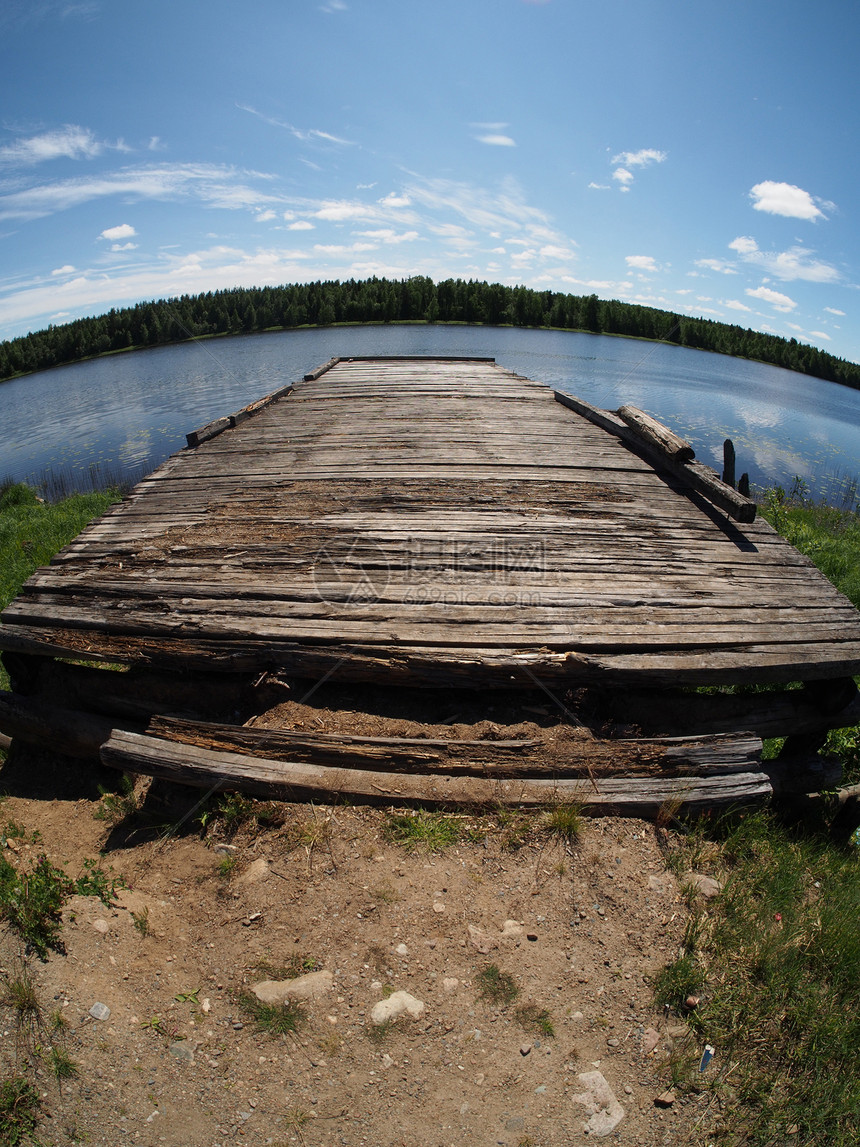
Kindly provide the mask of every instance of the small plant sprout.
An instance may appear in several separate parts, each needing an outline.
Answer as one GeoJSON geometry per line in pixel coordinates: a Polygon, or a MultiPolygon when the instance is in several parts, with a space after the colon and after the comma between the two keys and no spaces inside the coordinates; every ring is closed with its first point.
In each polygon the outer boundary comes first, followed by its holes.
{"type": "Polygon", "coordinates": [[[132,922],[134,927],[142,937],[146,937],[150,933],[149,914],[149,910],[148,906],[144,906],[139,912],[132,911],[131,916],[132,922]]]}

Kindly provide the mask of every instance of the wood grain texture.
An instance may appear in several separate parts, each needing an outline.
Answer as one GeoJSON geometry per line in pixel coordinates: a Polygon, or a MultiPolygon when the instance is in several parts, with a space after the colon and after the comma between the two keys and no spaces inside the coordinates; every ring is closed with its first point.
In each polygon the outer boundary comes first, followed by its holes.
{"type": "Polygon", "coordinates": [[[335,672],[343,679],[414,684],[527,687],[532,675],[553,685],[619,683],[649,687],[843,678],[860,671],[860,616],[811,564],[762,521],[731,521],[726,512],[753,505],[725,486],[722,510],[690,486],[698,462],[651,466],[639,436],[610,411],[590,420],[569,409],[576,401],[483,360],[339,359],[235,414],[221,432],[172,457],[32,578],[2,616],[0,649],[220,672],[256,672],[272,668],[307,677],[335,672]]]}

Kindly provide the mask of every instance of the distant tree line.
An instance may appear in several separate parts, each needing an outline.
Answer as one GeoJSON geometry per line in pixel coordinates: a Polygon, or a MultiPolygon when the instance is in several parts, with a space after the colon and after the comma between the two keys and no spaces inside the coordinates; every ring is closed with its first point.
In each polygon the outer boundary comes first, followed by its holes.
{"type": "Polygon", "coordinates": [[[860,366],[803,343],[733,325],[614,300],[604,301],[593,294],[582,296],[477,281],[447,280],[437,283],[426,277],[417,276],[402,280],[378,278],[227,290],[149,302],[56,326],[0,343],[0,380],[105,353],[185,341],[193,338],[335,324],[415,321],[555,328],[652,339],[764,362],[860,389],[860,366]]]}

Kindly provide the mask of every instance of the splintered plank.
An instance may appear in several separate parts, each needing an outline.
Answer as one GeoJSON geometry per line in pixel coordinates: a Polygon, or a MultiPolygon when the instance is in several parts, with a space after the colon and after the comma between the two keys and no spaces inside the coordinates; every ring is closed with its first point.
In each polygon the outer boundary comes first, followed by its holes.
{"type": "Polygon", "coordinates": [[[772,782],[761,769],[704,776],[662,777],[482,777],[430,772],[401,772],[328,766],[289,760],[276,760],[229,751],[214,750],[143,734],[115,731],[101,749],[101,762],[107,766],[203,788],[237,790],[268,799],[289,799],[300,794],[348,795],[364,799],[456,805],[501,803],[522,806],[543,806],[572,801],[594,811],[653,817],[668,800],[688,810],[723,803],[735,805],[759,801],[773,794],[772,782]]]}

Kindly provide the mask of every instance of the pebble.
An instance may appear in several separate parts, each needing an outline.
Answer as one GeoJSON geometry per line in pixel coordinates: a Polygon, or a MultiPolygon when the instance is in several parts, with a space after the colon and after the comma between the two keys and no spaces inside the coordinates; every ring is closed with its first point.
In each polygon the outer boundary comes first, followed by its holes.
{"type": "Polygon", "coordinates": [[[675,1101],[675,1093],[671,1090],[665,1091],[655,1098],[654,1102],[656,1106],[666,1108],[671,1107],[675,1101]]]}
{"type": "Polygon", "coordinates": [[[531,1043],[523,1043],[520,1047],[520,1054],[524,1057],[529,1055],[532,1049],[531,1043]]]}
{"type": "Polygon", "coordinates": [[[696,873],[691,871],[684,874],[682,878],[682,883],[691,886],[700,893],[704,899],[710,899],[719,894],[722,890],[722,885],[720,881],[701,873],[696,873]]]}
{"type": "Polygon", "coordinates": [[[446,909],[444,904],[438,901],[433,903],[433,911],[440,914],[444,913],[446,909]]]}
{"type": "Polygon", "coordinates": [[[111,1009],[106,1005],[97,1001],[89,1008],[89,1015],[97,1020],[104,1021],[110,1017],[111,1013],[111,1009]]]}
{"type": "Polygon", "coordinates": [[[395,950],[397,954],[404,957],[408,956],[409,952],[407,945],[403,943],[400,943],[395,950]]]}
{"type": "Polygon", "coordinates": [[[107,921],[101,917],[91,922],[93,929],[102,934],[106,934],[109,929],[109,925],[107,921]]]}
{"type": "Polygon", "coordinates": [[[183,1062],[194,1063],[194,1051],[193,1046],[188,1044],[184,1041],[178,1041],[171,1044],[169,1048],[170,1054],[175,1058],[183,1062]]]}

